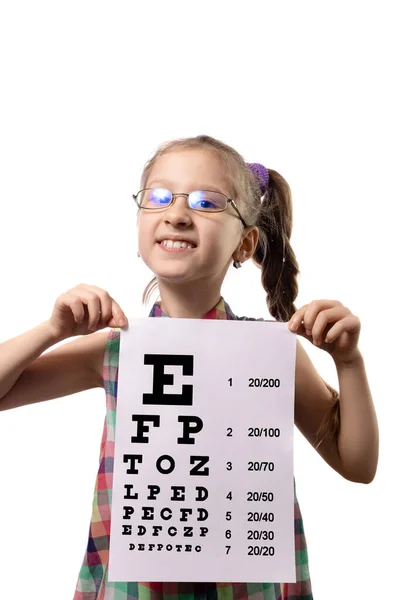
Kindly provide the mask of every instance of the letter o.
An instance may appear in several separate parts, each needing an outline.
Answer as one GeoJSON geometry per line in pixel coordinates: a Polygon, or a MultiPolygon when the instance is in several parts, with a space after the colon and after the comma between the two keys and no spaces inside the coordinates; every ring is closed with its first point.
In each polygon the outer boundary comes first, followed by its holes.
{"type": "Polygon", "coordinates": [[[162,455],[157,459],[156,466],[157,470],[162,474],[168,474],[172,472],[174,470],[175,466],[175,462],[173,458],[169,455],[162,455]],[[165,468],[165,469],[161,467],[161,462],[165,460],[168,460],[170,464],[169,463],[169,467],[165,468]]]}

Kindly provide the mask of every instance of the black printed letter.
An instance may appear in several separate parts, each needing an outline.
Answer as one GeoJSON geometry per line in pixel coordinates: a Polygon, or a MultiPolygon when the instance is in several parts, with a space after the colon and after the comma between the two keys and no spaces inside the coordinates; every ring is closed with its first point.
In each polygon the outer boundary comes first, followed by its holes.
{"type": "Polygon", "coordinates": [[[190,437],[190,433],[197,433],[203,429],[203,423],[202,419],[196,416],[178,416],[178,422],[183,422],[183,433],[182,437],[178,438],[177,441],[178,444],[195,444],[195,439],[190,437]]]}
{"type": "Polygon", "coordinates": [[[173,458],[169,455],[163,455],[158,458],[156,463],[156,467],[159,472],[163,474],[168,474],[172,472],[174,470],[175,466],[175,462],[173,458]],[[169,467],[163,468],[161,466],[161,462],[163,461],[166,460],[170,462],[169,467]]]}
{"type": "Polygon", "coordinates": [[[125,463],[130,462],[130,466],[126,471],[127,474],[138,474],[139,470],[135,468],[135,461],[137,460],[138,464],[143,462],[143,457],[142,455],[130,454],[124,454],[123,457],[123,462],[125,463]]]}
{"type": "Polygon", "coordinates": [[[193,365],[194,359],[193,355],[170,355],[144,354],[144,365],[154,365],[153,380],[153,393],[143,393],[143,405],[192,405],[193,401],[193,385],[182,385],[182,394],[164,394],[164,385],[173,385],[175,377],[171,374],[164,374],[164,367],[167,365],[182,365],[182,374],[186,376],[193,375],[193,365]]]}
{"type": "Polygon", "coordinates": [[[149,427],[143,423],[147,421],[152,422],[154,427],[160,427],[160,415],[138,415],[132,414],[132,421],[137,421],[137,436],[131,436],[131,443],[148,443],[150,439],[142,434],[149,432],[149,427]]]}
{"type": "Polygon", "coordinates": [[[190,475],[195,475],[208,476],[209,474],[209,469],[208,467],[203,470],[204,471],[199,471],[199,469],[205,465],[209,461],[209,457],[205,456],[191,456],[190,459],[190,464],[195,464],[195,465],[190,471],[190,475]],[[198,464],[197,465],[194,463],[198,462],[198,464]]]}

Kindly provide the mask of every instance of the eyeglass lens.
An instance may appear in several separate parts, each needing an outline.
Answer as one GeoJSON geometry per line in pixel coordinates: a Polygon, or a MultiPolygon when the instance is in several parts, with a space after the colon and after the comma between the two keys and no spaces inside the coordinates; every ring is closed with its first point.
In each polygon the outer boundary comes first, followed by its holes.
{"type": "MultiPolygon", "coordinates": [[[[216,211],[225,210],[227,203],[227,199],[223,194],[211,191],[196,190],[190,193],[188,199],[189,206],[194,210],[207,211],[216,211]]],[[[150,209],[162,208],[168,206],[172,201],[173,194],[170,190],[162,188],[152,188],[140,191],[138,197],[139,206],[150,209]]]]}

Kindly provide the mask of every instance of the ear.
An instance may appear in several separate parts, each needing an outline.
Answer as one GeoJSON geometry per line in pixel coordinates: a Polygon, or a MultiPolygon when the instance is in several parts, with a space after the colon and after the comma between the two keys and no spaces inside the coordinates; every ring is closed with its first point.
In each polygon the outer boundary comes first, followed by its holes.
{"type": "Polygon", "coordinates": [[[234,260],[238,260],[243,263],[250,259],[254,253],[256,249],[259,237],[259,232],[258,227],[254,226],[250,226],[244,231],[242,239],[240,244],[235,251],[233,256],[234,260]]]}

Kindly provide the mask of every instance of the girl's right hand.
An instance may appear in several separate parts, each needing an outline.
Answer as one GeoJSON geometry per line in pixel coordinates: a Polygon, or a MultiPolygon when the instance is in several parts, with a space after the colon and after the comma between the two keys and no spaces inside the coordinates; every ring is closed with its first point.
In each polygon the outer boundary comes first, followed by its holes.
{"type": "Polygon", "coordinates": [[[123,327],[128,324],[128,320],[117,302],[104,290],[96,286],[80,284],[61,295],[56,300],[52,315],[48,321],[50,327],[53,335],[58,339],[64,339],[69,337],[89,334],[107,327],[123,327]]]}

